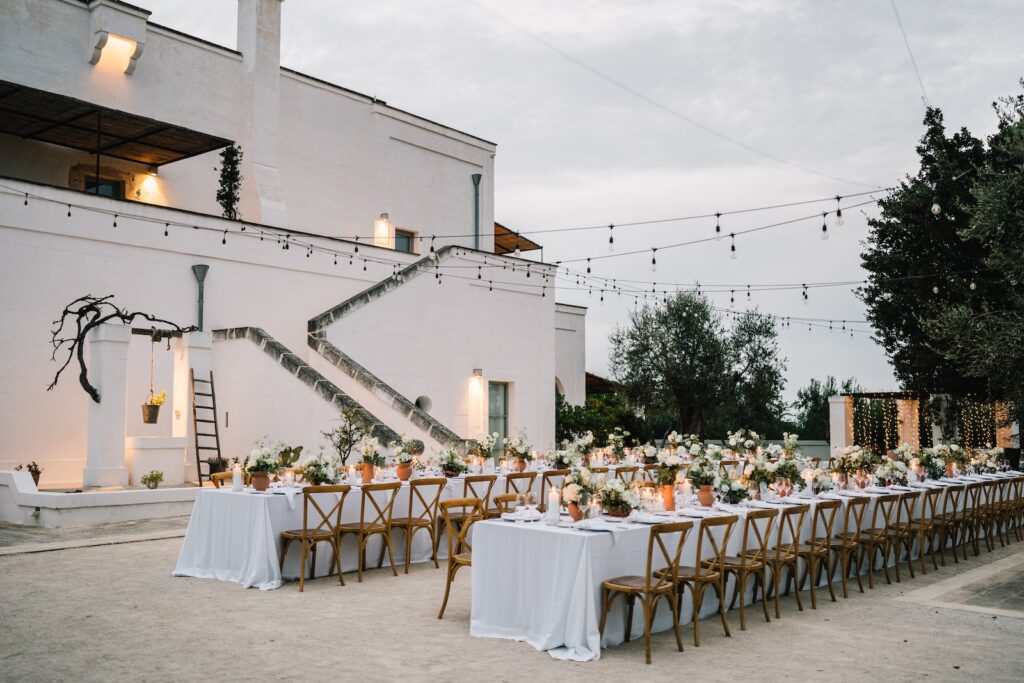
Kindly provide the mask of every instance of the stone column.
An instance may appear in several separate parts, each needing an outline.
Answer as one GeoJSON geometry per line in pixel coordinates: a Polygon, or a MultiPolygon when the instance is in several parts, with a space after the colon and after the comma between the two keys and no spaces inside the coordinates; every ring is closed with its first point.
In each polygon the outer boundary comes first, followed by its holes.
{"type": "Polygon", "coordinates": [[[920,443],[919,436],[919,420],[918,415],[919,401],[916,399],[897,399],[896,402],[897,413],[899,422],[899,445],[908,444],[917,449],[920,443]]]}
{"type": "Polygon", "coordinates": [[[837,448],[842,448],[853,444],[854,439],[853,430],[853,398],[849,396],[841,396],[837,395],[829,397],[830,454],[837,448]]]}
{"type": "Polygon", "coordinates": [[[125,462],[127,360],[131,331],[130,326],[103,324],[90,332],[88,339],[88,366],[90,382],[97,388],[101,398],[100,404],[89,400],[87,461],[83,473],[83,487],[111,487],[128,485],[128,469],[125,462]]]}
{"type": "Polygon", "coordinates": [[[199,331],[184,334],[174,342],[173,393],[173,406],[172,437],[187,437],[186,461],[185,465],[186,479],[198,480],[198,475],[195,470],[195,447],[194,426],[192,422],[191,388],[189,380],[189,369],[193,371],[198,378],[207,379],[211,368],[210,355],[212,344],[212,333],[208,331],[199,331]]]}

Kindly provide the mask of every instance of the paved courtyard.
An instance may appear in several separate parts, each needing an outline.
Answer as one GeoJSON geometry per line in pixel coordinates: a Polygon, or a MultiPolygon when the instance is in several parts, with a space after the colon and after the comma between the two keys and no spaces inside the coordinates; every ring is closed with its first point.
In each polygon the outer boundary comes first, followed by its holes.
{"type": "Polygon", "coordinates": [[[234,584],[170,576],[182,540],[178,537],[141,541],[147,532],[153,535],[180,533],[180,520],[159,524],[23,533],[29,540],[12,541],[18,530],[0,529],[7,554],[0,556],[0,679],[13,681],[210,680],[436,680],[459,681],[679,680],[688,676],[704,681],[845,681],[858,680],[1021,681],[1024,670],[1024,610],[1020,610],[1024,580],[1024,545],[1018,544],[909,580],[832,603],[825,598],[816,611],[797,612],[793,600],[783,601],[783,618],[768,625],[754,615],[747,632],[740,632],[736,613],[731,614],[733,638],[725,638],[715,620],[707,620],[702,647],[693,648],[690,628],[685,628],[686,652],[677,654],[670,632],[655,635],[652,666],[644,666],[641,640],[606,651],[599,662],[559,663],[521,643],[469,637],[469,573],[460,574],[444,621],[436,619],[445,573],[428,565],[414,566],[408,576],[372,570],[361,584],[346,574],[347,587],[339,587],[336,578],[314,580],[301,595],[293,582],[269,593],[243,589],[234,584]],[[40,551],[36,534],[55,547],[98,539],[105,544],[40,551]],[[133,542],[110,544],[119,537],[133,542]]]}

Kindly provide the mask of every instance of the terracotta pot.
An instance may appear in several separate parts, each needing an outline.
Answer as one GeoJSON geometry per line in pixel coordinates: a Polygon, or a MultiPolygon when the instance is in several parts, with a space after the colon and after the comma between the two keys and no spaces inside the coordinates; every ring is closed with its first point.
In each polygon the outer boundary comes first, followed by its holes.
{"type": "Polygon", "coordinates": [[[955,463],[951,461],[945,463],[946,473],[946,477],[953,478],[953,470],[955,463]]]}
{"type": "Polygon", "coordinates": [[[443,472],[444,476],[448,478],[455,478],[459,476],[460,472],[456,469],[444,469],[443,472]]]}
{"type": "Polygon", "coordinates": [[[714,493],[713,486],[709,484],[701,485],[697,493],[697,498],[700,504],[705,507],[710,507],[714,501],[714,493]]]}
{"type": "Polygon", "coordinates": [[[583,512],[576,503],[567,503],[567,509],[571,518],[573,522],[577,522],[583,519],[583,512]]]}
{"type": "Polygon", "coordinates": [[[675,511],[675,495],[674,486],[670,484],[661,486],[661,495],[663,500],[664,510],[671,512],[675,511]]]}
{"type": "Polygon", "coordinates": [[[675,455],[677,448],[673,446],[669,446],[668,449],[668,453],[671,455],[675,455]]]}
{"type": "Polygon", "coordinates": [[[142,411],[142,419],[145,424],[156,424],[158,420],[160,405],[154,405],[146,403],[141,405],[142,411]]]}
{"type": "Polygon", "coordinates": [[[411,462],[404,462],[398,464],[396,472],[397,476],[400,481],[407,481],[411,476],[413,468],[411,462]]]}
{"type": "Polygon", "coordinates": [[[514,464],[513,468],[516,472],[520,473],[526,470],[527,463],[525,459],[521,458],[517,458],[514,460],[514,464]]]}
{"type": "Polygon", "coordinates": [[[607,516],[612,517],[623,518],[628,517],[631,511],[628,509],[623,510],[621,509],[616,509],[614,510],[609,510],[606,512],[607,516]]]}
{"type": "Polygon", "coordinates": [[[779,479],[776,485],[776,492],[782,497],[786,497],[791,493],[793,488],[792,484],[789,479],[783,478],[779,479]]]}
{"type": "Polygon", "coordinates": [[[374,472],[372,464],[368,463],[362,463],[362,485],[367,485],[372,483],[374,472]]]}
{"type": "Polygon", "coordinates": [[[751,500],[761,500],[760,487],[756,485],[752,485],[748,487],[748,495],[751,500]]]}
{"type": "Polygon", "coordinates": [[[258,491],[266,491],[270,483],[269,473],[265,472],[251,472],[251,484],[254,489],[258,491]]]}

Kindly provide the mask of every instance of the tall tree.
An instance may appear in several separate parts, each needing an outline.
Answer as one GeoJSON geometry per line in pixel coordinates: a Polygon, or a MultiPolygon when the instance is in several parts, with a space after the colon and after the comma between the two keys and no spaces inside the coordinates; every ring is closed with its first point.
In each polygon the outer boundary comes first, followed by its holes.
{"type": "Polygon", "coordinates": [[[923,392],[965,394],[984,390],[984,383],[966,374],[960,366],[935,347],[925,325],[948,307],[968,300],[974,296],[969,284],[977,279],[977,269],[990,250],[984,242],[964,237],[977,201],[971,190],[978,169],[985,161],[984,144],[964,129],[947,138],[941,110],[929,107],[924,120],[926,130],[917,148],[921,167],[916,175],[906,177],[892,193],[880,200],[881,216],[869,220],[870,236],[862,256],[863,266],[869,273],[867,283],[857,292],[867,307],[867,316],[893,365],[896,376],[906,389],[923,392]]]}
{"type": "Polygon", "coordinates": [[[220,155],[221,161],[218,192],[216,198],[222,209],[223,217],[234,220],[239,219],[238,205],[240,197],[240,188],[243,177],[241,173],[241,162],[243,155],[241,148],[236,145],[232,144],[222,150],[220,155]]]}
{"type": "Polygon", "coordinates": [[[730,368],[730,381],[727,385],[731,390],[731,397],[727,404],[733,407],[742,426],[763,433],[780,434],[779,426],[786,407],[781,398],[785,383],[786,360],[780,356],[776,327],[772,319],[760,313],[748,311],[741,315],[734,325],[728,340],[730,368]]]}
{"type": "Polygon", "coordinates": [[[854,393],[860,389],[853,377],[846,380],[840,385],[835,377],[828,376],[823,380],[812,378],[806,386],[797,390],[797,398],[793,405],[796,412],[796,429],[801,438],[812,440],[828,440],[830,436],[830,418],[829,397],[846,393],[854,393]]]}

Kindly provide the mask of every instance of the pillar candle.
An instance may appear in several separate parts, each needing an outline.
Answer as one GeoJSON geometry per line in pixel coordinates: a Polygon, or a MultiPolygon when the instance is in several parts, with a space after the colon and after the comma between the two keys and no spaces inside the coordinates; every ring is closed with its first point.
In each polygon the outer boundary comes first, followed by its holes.
{"type": "Polygon", "coordinates": [[[243,490],[244,479],[240,463],[236,462],[233,468],[232,485],[232,490],[238,492],[243,490]]]}

